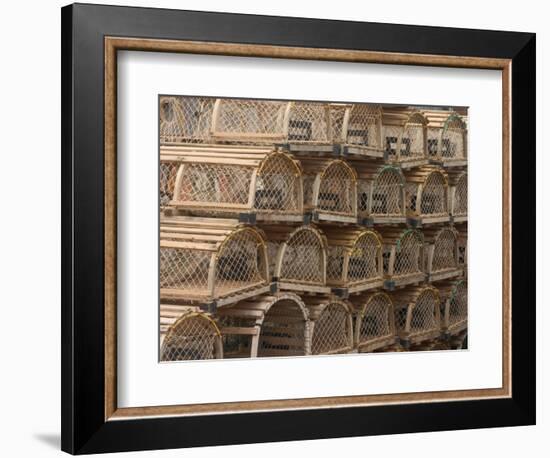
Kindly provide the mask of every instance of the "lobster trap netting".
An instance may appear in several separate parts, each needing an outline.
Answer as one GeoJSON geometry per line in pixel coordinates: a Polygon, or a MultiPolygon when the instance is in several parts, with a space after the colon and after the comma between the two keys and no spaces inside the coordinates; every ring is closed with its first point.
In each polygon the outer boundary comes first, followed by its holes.
{"type": "Polygon", "coordinates": [[[454,196],[453,215],[460,216],[467,215],[468,205],[467,199],[468,195],[468,191],[467,174],[463,173],[459,178],[456,183],[454,191],[454,196]]]}
{"type": "Polygon", "coordinates": [[[161,143],[177,143],[181,142],[192,143],[202,143],[208,141],[213,109],[215,101],[211,98],[193,97],[161,97],[159,114],[160,120],[160,137],[161,143]]]}
{"type": "Polygon", "coordinates": [[[304,310],[299,306],[297,302],[290,300],[280,300],[272,305],[265,316],[261,326],[258,348],[258,357],[279,356],[300,356],[306,354],[306,344],[308,329],[307,316],[304,310]]]}
{"type": "Polygon", "coordinates": [[[325,169],[321,175],[316,205],[317,210],[336,214],[353,216],[355,212],[356,186],[356,179],[352,169],[344,163],[340,161],[334,161],[325,169]]]}
{"type": "Polygon", "coordinates": [[[368,147],[376,149],[381,148],[380,139],[381,112],[380,107],[366,104],[356,104],[351,107],[348,122],[346,143],[353,145],[368,147]]]}
{"type": "Polygon", "coordinates": [[[399,143],[403,128],[398,126],[386,125],[384,128],[384,139],[385,141],[384,148],[389,158],[393,159],[397,159],[398,143],[399,143]]]}
{"type": "Polygon", "coordinates": [[[160,271],[159,280],[161,289],[175,289],[184,290],[200,294],[206,294],[208,289],[209,266],[211,261],[211,252],[198,250],[168,247],[161,247],[159,260],[160,264],[160,271]]]}
{"type": "Polygon", "coordinates": [[[327,262],[327,280],[332,283],[337,282],[343,280],[345,258],[348,252],[348,250],[345,246],[341,245],[328,245],[327,262]]]}
{"type": "Polygon", "coordinates": [[[345,350],[350,348],[352,337],[352,331],[350,315],[349,311],[341,303],[329,303],[320,314],[313,327],[311,346],[311,352],[315,355],[345,350]]]}
{"type": "Polygon", "coordinates": [[[301,174],[299,168],[287,155],[279,153],[275,153],[266,157],[258,171],[256,181],[254,208],[260,210],[271,212],[283,211],[291,213],[301,212],[303,207],[301,174]]]}
{"type": "Polygon", "coordinates": [[[271,141],[277,138],[283,138],[283,131],[284,117],[288,102],[261,100],[227,99],[218,99],[217,103],[219,104],[218,113],[215,123],[215,130],[214,134],[224,140],[232,141],[230,140],[271,141]]]}
{"type": "Polygon", "coordinates": [[[370,213],[376,215],[393,215],[398,216],[403,214],[403,188],[404,184],[402,175],[399,171],[393,168],[384,168],[376,177],[373,182],[372,187],[371,209],[370,213]]]}
{"type": "Polygon", "coordinates": [[[180,166],[184,169],[180,172],[179,193],[174,199],[181,203],[198,204],[202,203],[226,205],[248,205],[252,172],[250,167],[220,164],[198,163],[185,163],[180,166]]]}
{"type": "Polygon", "coordinates": [[[168,331],[161,348],[161,361],[175,361],[212,359],[222,357],[219,353],[220,336],[218,328],[213,321],[199,314],[190,314],[179,319],[168,331]]]}
{"type": "Polygon", "coordinates": [[[449,327],[463,322],[467,319],[468,310],[467,293],[467,283],[464,281],[458,281],[452,291],[449,300],[448,325],[449,327]]]}
{"type": "Polygon", "coordinates": [[[374,233],[369,232],[360,236],[356,242],[349,255],[347,279],[349,283],[355,283],[374,278],[379,276],[380,269],[379,265],[380,261],[381,243],[374,233]]]}
{"type": "Polygon", "coordinates": [[[441,137],[441,158],[465,159],[464,128],[462,121],[456,117],[451,117],[445,124],[441,137]]]}
{"type": "Polygon", "coordinates": [[[161,162],[159,169],[159,192],[160,206],[164,206],[169,204],[172,201],[177,173],[179,166],[179,164],[175,162],[161,162]]]}
{"type": "Polygon", "coordinates": [[[255,232],[249,229],[243,229],[237,231],[228,237],[221,246],[217,257],[216,266],[216,276],[215,289],[216,293],[221,294],[249,286],[267,281],[266,274],[267,260],[265,254],[264,243],[255,232]]]}
{"type": "Polygon", "coordinates": [[[326,251],[325,246],[320,237],[314,230],[306,227],[294,232],[287,241],[283,256],[281,260],[280,275],[280,280],[304,283],[319,284],[324,284],[326,251]]]}
{"type": "Polygon", "coordinates": [[[360,322],[359,330],[357,338],[359,343],[382,337],[393,335],[393,316],[391,299],[385,293],[377,293],[367,303],[359,318],[360,322]]]}
{"type": "Polygon", "coordinates": [[[439,296],[431,289],[426,289],[420,293],[415,302],[412,309],[409,330],[411,336],[439,328],[439,296]]]}
{"type": "Polygon", "coordinates": [[[422,193],[420,205],[420,214],[426,215],[445,214],[447,213],[447,182],[443,174],[436,172],[432,172],[427,177],[422,189],[422,193]]]}
{"type": "Polygon", "coordinates": [[[434,245],[434,249],[431,270],[436,271],[457,267],[457,242],[456,233],[450,229],[442,229],[436,237],[434,245]]]}
{"type": "Polygon", "coordinates": [[[400,152],[400,157],[409,159],[419,158],[423,158],[425,154],[424,150],[425,146],[424,141],[425,129],[423,123],[409,122],[404,127],[401,139],[400,152]]]}
{"type": "Polygon", "coordinates": [[[407,230],[396,243],[395,256],[393,271],[395,276],[422,272],[422,254],[423,242],[422,237],[418,231],[412,230],[407,230]]]}
{"type": "Polygon", "coordinates": [[[287,130],[287,141],[294,143],[326,143],[331,141],[332,136],[331,132],[332,126],[332,122],[328,104],[308,102],[292,102],[291,107],[287,130]]]}
{"type": "Polygon", "coordinates": [[[427,155],[431,158],[436,158],[439,153],[439,143],[441,132],[441,128],[427,127],[427,155]]]}

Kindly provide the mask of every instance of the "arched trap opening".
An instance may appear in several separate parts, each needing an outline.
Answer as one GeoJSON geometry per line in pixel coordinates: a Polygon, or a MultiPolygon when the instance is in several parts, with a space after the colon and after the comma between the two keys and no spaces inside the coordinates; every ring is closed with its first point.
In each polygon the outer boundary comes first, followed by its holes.
{"type": "Polygon", "coordinates": [[[436,167],[427,166],[406,172],[407,188],[408,216],[419,223],[435,223],[448,222],[450,218],[448,207],[448,177],[444,170],[436,167]]]}
{"type": "Polygon", "coordinates": [[[458,261],[459,252],[458,247],[458,232],[453,227],[445,227],[443,228],[432,228],[424,230],[425,242],[427,242],[426,271],[428,275],[428,281],[435,281],[462,275],[462,270],[459,266],[458,261]]]}
{"type": "Polygon", "coordinates": [[[394,319],[393,303],[389,295],[383,292],[377,292],[373,293],[350,298],[358,310],[355,326],[355,339],[357,348],[361,352],[367,352],[376,350],[394,344],[396,337],[394,319]]]}
{"type": "Polygon", "coordinates": [[[390,283],[390,287],[400,286],[423,281],[425,276],[424,271],[424,239],[422,233],[416,229],[382,228],[381,232],[384,242],[383,260],[386,277],[390,283]]]}

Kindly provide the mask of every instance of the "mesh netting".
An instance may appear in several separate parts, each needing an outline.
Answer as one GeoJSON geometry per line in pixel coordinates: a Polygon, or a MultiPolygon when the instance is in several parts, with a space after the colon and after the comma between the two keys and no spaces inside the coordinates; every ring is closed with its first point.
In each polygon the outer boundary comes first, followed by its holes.
{"type": "Polygon", "coordinates": [[[304,143],[329,142],[331,139],[331,119],[328,104],[300,102],[296,102],[292,104],[288,124],[288,131],[287,138],[289,142],[296,143],[304,143]]]}
{"type": "Polygon", "coordinates": [[[325,248],[317,233],[309,228],[302,228],[292,234],[287,243],[281,263],[280,278],[285,281],[293,281],[302,283],[323,284],[324,276],[325,248]]]}
{"type": "Polygon", "coordinates": [[[160,138],[162,143],[184,142],[191,143],[199,143],[208,141],[214,103],[214,99],[197,97],[161,97],[160,102],[160,138]]]}
{"type": "Polygon", "coordinates": [[[312,354],[321,354],[345,350],[349,349],[351,341],[351,323],[349,313],[343,305],[338,303],[332,303],[325,307],[316,321],[313,330],[311,349],[312,354]]]}
{"type": "Polygon", "coordinates": [[[455,188],[454,195],[454,204],[453,213],[455,216],[459,216],[466,215],[468,207],[467,199],[468,193],[467,176],[464,172],[457,181],[455,188]]]}
{"type": "Polygon", "coordinates": [[[360,317],[360,326],[358,336],[359,343],[386,336],[392,335],[392,322],[393,318],[392,311],[392,303],[388,296],[384,294],[376,294],[368,302],[360,317]]]}
{"type": "Polygon", "coordinates": [[[447,213],[447,183],[445,178],[440,172],[432,172],[427,178],[423,186],[420,209],[420,214],[426,215],[441,214],[447,213]]]}
{"type": "Polygon", "coordinates": [[[175,200],[192,204],[203,203],[211,203],[244,205],[248,203],[249,198],[252,169],[247,167],[217,164],[207,164],[203,163],[191,164],[184,163],[180,166],[184,169],[180,175],[179,194],[175,200]]]}
{"type": "Polygon", "coordinates": [[[159,170],[159,182],[160,192],[159,197],[161,206],[168,205],[172,201],[173,197],[174,190],[177,172],[180,165],[174,162],[161,162],[159,170]]]}
{"type": "Polygon", "coordinates": [[[333,282],[343,281],[344,269],[344,263],[347,251],[348,251],[346,247],[341,245],[329,245],[328,249],[327,264],[327,279],[333,282]]]}
{"type": "Polygon", "coordinates": [[[428,127],[427,130],[427,153],[430,158],[434,158],[438,156],[439,152],[439,141],[441,130],[440,128],[428,127]]]}
{"type": "Polygon", "coordinates": [[[349,144],[374,148],[380,148],[380,123],[381,113],[379,107],[365,104],[352,105],[348,122],[347,137],[346,141],[349,144]]]}
{"type": "Polygon", "coordinates": [[[464,137],[464,131],[462,122],[460,119],[453,117],[448,120],[442,132],[441,147],[441,154],[442,158],[462,159],[465,158],[464,137]]]}
{"type": "Polygon", "coordinates": [[[457,286],[453,289],[449,302],[448,327],[462,322],[466,320],[468,311],[467,298],[467,284],[463,281],[459,281],[456,285],[457,286]]]}
{"type": "Polygon", "coordinates": [[[232,99],[218,99],[219,107],[218,116],[215,122],[215,135],[229,139],[238,139],[259,141],[264,140],[270,141],[276,138],[282,138],[283,134],[283,126],[285,113],[288,103],[280,101],[254,100],[232,99]]]}
{"type": "Polygon", "coordinates": [[[394,266],[394,276],[421,272],[421,268],[422,258],[421,260],[423,242],[420,234],[416,231],[412,230],[407,230],[398,241],[396,246],[394,266]]]}
{"type": "Polygon", "coordinates": [[[413,307],[410,324],[410,330],[411,336],[439,328],[438,316],[437,312],[439,305],[438,295],[432,289],[427,289],[420,293],[413,307]]]}
{"type": "Polygon", "coordinates": [[[467,262],[467,238],[465,237],[460,236],[458,239],[458,264],[461,265],[465,265],[467,262]]]}
{"type": "Polygon", "coordinates": [[[348,269],[348,282],[353,283],[359,282],[373,278],[379,277],[379,262],[381,246],[379,239],[372,233],[365,233],[357,241],[350,254],[348,269]]]}
{"type": "Polygon", "coordinates": [[[371,214],[378,215],[396,215],[398,216],[403,214],[403,178],[398,170],[391,168],[384,168],[376,177],[373,183],[371,209],[371,214]]]}
{"type": "Polygon", "coordinates": [[[401,141],[400,157],[407,159],[424,157],[424,126],[422,123],[410,122],[405,125],[402,136],[401,141]]]}
{"type": "Polygon", "coordinates": [[[255,199],[254,208],[259,210],[272,211],[301,212],[303,203],[301,189],[301,179],[299,170],[292,160],[284,154],[274,153],[266,158],[258,172],[256,182],[255,199]]]}
{"type": "Polygon", "coordinates": [[[211,359],[222,356],[217,354],[217,346],[219,343],[219,332],[215,324],[209,319],[204,316],[193,314],[181,318],[170,328],[164,340],[161,350],[161,361],[174,361],[211,359]]]}
{"type": "Polygon", "coordinates": [[[397,155],[398,142],[402,132],[402,127],[388,125],[390,126],[384,126],[384,138],[385,142],[384,147],[387,154],[389,158],[396,159],[397,155]]]}
{"type": "Polygon", "coordinates": [[[282,300],[271,306],[264,319],[261,328],[258,349],[258,357],[277,356],[300,356],[306,354],[306,329],[307,323],[302,309],[294,301],[282,300]]]}
{"type": "Polygon", "coordinates": [[[434,244],[434,252],[432,262],[432,272],[452,268],[457,266],[456,251],[456,235],[454,231],[450,229],[444,229],[439,232],[434,244]]]}
{"type": "Polygon", "coordinates": [[[217,294],[222,294],[226,292],[240,289],[247,286],[266,281],[265,275],[266,263],[264,246],[257,235],[252,231],[248,229],[244,229],[236,232],[228,237],[220,249],[217,257],[215,290],[217,294]]]}
{"type": "Polygon", "coordinates": [[[174,248],[160,247],[160,288],[186,290],[198,294],[206,294],[208,287],[208,272],[211,259],[211,252],[198,250],[174,248]]]}
{"type": "Polygon", "coordinates": [[[323,172],[320,180],[319,191],[316,208],[321,211],[331,212],[330,213],[353,216],[355,212],[354,207],[354,203],[356,196],[356,181],[351,168],[341,161],[334,161],[323,172]]]}

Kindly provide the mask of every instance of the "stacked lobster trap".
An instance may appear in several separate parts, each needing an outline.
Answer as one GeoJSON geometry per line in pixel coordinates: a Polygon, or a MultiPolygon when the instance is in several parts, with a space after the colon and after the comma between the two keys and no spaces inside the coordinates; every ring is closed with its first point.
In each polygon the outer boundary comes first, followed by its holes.
{"type": "Polygon", "coordinates": [[[465,109],[298,101],[162,96],[159,101],[160,143],[159,186],[160,228],[159,257],[160,307],[160,361],[203,359],[317,355],[433,348],[463,339],[467,332],[467,222],[468,218],[467,139],[467,114],[465,109]]]}

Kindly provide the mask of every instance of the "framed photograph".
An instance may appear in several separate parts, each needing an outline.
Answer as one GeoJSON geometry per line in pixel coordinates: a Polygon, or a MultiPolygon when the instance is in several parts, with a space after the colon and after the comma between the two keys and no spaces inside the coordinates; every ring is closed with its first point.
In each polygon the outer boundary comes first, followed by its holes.
{"type": "Polygon", "coordinates": [[[535,34],[78,4],[62,10],[62,449],[77,454],[535,424],[535,34]]]}

